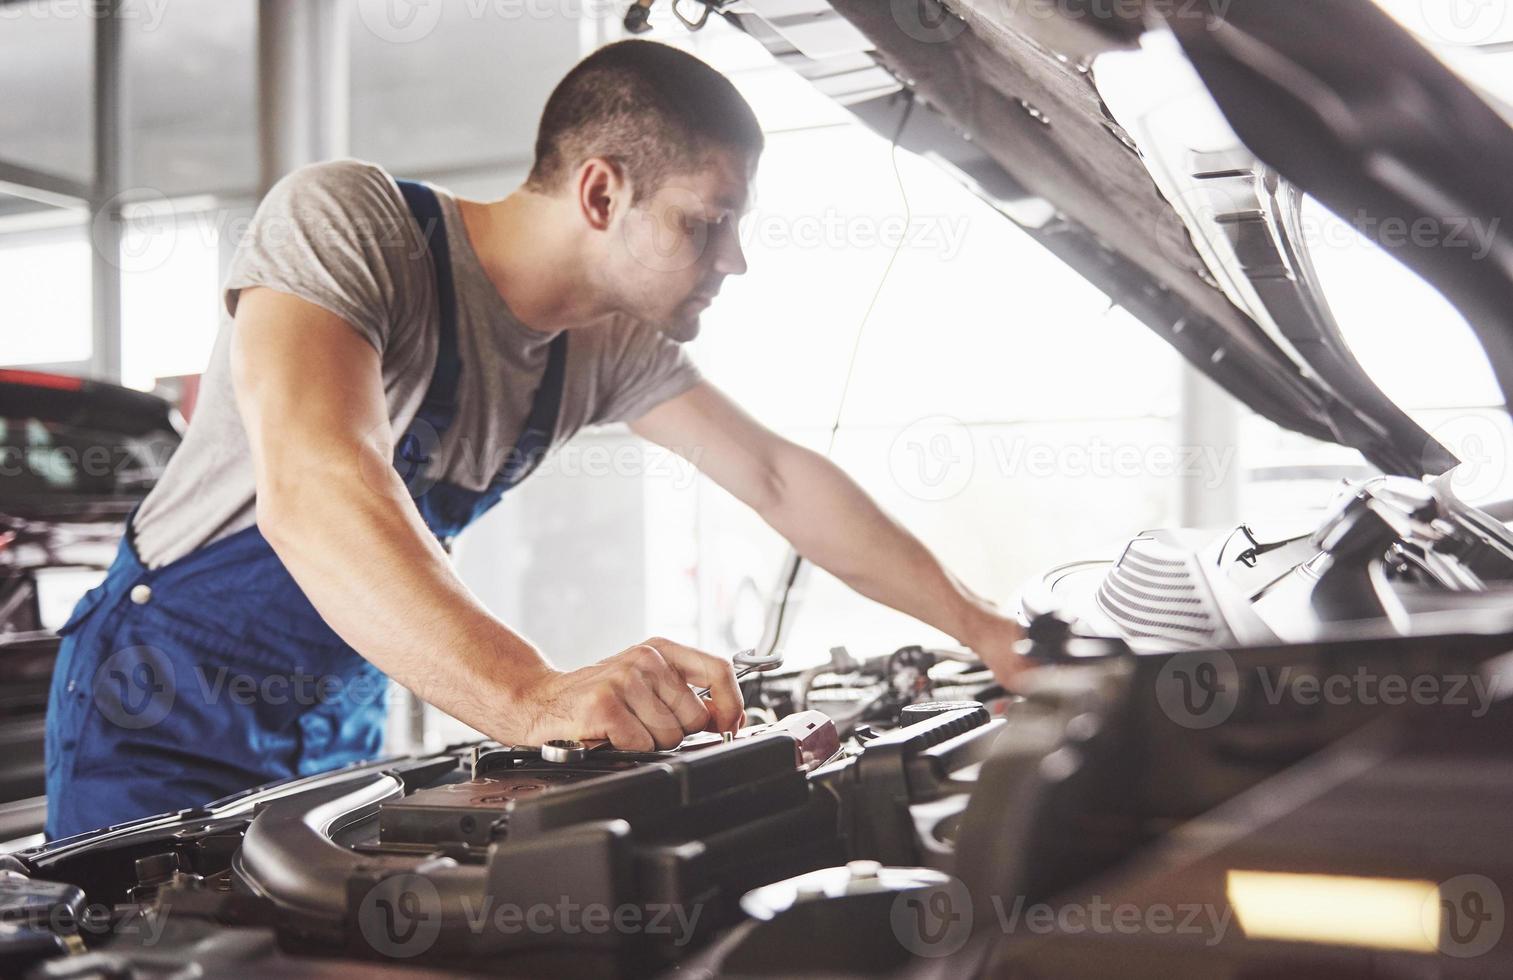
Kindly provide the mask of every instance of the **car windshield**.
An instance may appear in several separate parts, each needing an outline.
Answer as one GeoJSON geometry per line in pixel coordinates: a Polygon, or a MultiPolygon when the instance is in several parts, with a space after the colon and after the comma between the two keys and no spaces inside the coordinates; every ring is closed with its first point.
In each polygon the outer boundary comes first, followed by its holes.
{"type": "Polygon", "coordinates": [[[0,452],[4,452],[0,473],[0,510],[20,512],[19,516],[29,516],[32,509],[46,503],[49,508],[118,497],[139,498],[159,477],[173,443],[164,436],[140,438],[34,418],[0,418],[0,452]]]}

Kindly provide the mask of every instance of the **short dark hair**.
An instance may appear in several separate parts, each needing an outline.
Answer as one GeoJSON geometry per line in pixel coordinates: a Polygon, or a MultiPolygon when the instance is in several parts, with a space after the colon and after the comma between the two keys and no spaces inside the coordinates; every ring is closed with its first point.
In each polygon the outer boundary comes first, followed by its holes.
{"type": "Polygon", "coordinates": [[[672,46],[644,40],[623,40],[603,47],[583,59],[561,80],[548,99],[538,128],[534,163],[526,185],[537,191],[552,191],[584,160],[602,156],[619,164],[632,182],[636,201],[657,188],[670,173],[697,170],[715,147],[759,154],[764,143],[761,128],[749,105],[727,78],[701,60],[672,46]]]}

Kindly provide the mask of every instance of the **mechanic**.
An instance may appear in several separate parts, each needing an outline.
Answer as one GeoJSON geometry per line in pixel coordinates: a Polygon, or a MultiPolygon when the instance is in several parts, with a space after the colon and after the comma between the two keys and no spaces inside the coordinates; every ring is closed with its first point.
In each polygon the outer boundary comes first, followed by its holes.
{"type": "Polygon", "coordinates": [[[775,435],[702,378],[682,348],[725,279],[747,269],[736,230],[764,138],[753,112],[726,78],[687,53],[647,41],[623,41],[588,56],[555,87],[541,118],[532,170],[523,186],[493,203],[465,200],[352,159],[306,166],[280,180],[258,207],[224,284],[231,325],[219,335],[191,427],[160,481],[132,517],[107,579],[82,599],[65,627],[47,718],[47,832],[50,839],[218,798],[256,784],[326,770],[380,753],[387,677],[500,743],[537,744],[552,738],[605,739],[622,748],[674,747],[687,732],[738,727],[744,706],[728,660],[656,637],[579,670],[562,671],[479,602],[453,572],[450,541],[580,427],[625,421],[635,433],[684,455],[786,537],[801,554],[863,594],[938,627],[975,651],[1007,681],[1017,670],[1018,624],[958,583],[932,554],[826,458],[775,435]],[[689,685],[712,688],[706,702],[689,685]]]}

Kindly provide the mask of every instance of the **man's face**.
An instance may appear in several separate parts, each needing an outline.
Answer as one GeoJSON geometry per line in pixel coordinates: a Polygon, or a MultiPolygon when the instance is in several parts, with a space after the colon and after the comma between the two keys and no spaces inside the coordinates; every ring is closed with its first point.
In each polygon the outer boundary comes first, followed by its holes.
{"type": "Polygon", "coordinates": [[[608,285],[627,314],[653,324],[678,341],[692,340],[698,333],[701,313],[713,300],[726,276],[743,274],[747,267],[738,236],[738,223],[747,206],[755,157],[716,149],[699,172],[670,175],[656,191],[646,195],[622,215],[611,250],[608,285]]]}

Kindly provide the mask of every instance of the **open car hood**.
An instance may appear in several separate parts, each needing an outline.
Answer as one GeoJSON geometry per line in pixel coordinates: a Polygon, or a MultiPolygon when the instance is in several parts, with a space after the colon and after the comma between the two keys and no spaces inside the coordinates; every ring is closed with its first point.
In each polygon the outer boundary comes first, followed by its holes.
{"type": "Polygon", "coordinates": [[[883,136],[938,162],[1161,336],[1202,372],[1260,414],[1289,429],[1356,449],[1384,473],[1416,477],[1443,473],[1459,461],[1385,395],[1355,360],[1329,311],[1302,242],[1300,212],[1304,190],[1337,212],[1372,220],[1430,217],[1448,223],[1480,220],[1493,233],[1492,249],[1477,262],[1466,247],[1403,248],[1399,257],[1445,293],[1477,330],[1505,393],[1513,382],[1513,241],[1495,218],[1510,212],[1513,132],[1478,96],[1368,0],[1229,0],[1223,3],[1000,3],[984,0],[741,0],[721,8],[725,16],[883,136]],[[1139,50],[1142,34],[1168,25],[1239,139],[1220,148],[1184,144],[1143,114],[1121,77],[1117,89],[1099,78],[1103,53],[1139,50]]]}

